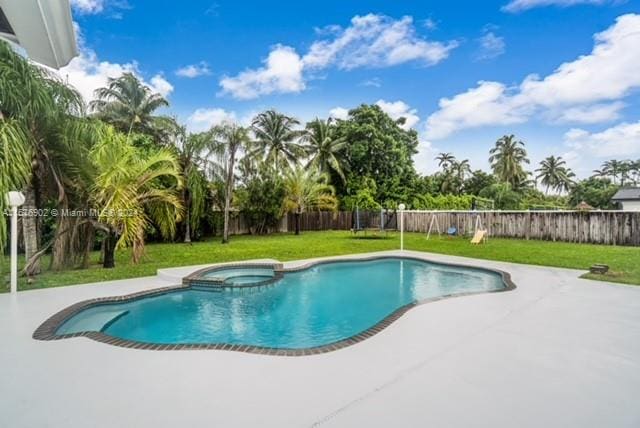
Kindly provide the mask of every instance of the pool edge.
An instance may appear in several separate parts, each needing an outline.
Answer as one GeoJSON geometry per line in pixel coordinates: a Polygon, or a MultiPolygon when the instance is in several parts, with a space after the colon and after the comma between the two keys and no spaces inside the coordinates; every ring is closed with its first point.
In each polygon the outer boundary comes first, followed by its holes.
{"type": "MultiPolygon", "coordinates": [[[[32,339],[43,341],[59,340],[76,337],[86,337],[98,342],[125,348],[148,350],[224,350],[276,356],[306,356],[327,353],[357,344],[379,333],[401,317],[412,308],[429,303],[452,298],[509,291],[517,288],[511,277],[510,273],[499,269],[449,262],[437,261],[412,255],[377,255],[366,257],[336,257],[310,261],[287,269],[282,263],[237,263],[205,268],[194,272],[186,277],[181,285],[170,286],[141,291],[125,295],[95,298],[78,302],[59,311],[47,319],[33,332],[32,339]],[[499,274],[505,286],[503,289],[460,293],[445,295],[412,302],[398,308],[386,317],[362,332],[341,340],[317,347],[294,349],[218,343],[190,344],[159,344],[135,341],[111,336],[101,332],[91,331],[66,334],[55,334],[62,324],[81,311],[98,304],[119,303],[165,294],[178,290],[191,288],[191,283],[184,281],[196,274],[218,268],[267,266],[273,267],[275,272],[281,274],[265,282],[270,284],[281,278],[284,273],[302,271],[322,264],[339,262],[368,261],[383,259],[399,259],[397,258],[425,262],[445,266],[475,269],[499,274]]],[[[266,285],[262,284],[249,286],[251,287],[266,285]]]]}

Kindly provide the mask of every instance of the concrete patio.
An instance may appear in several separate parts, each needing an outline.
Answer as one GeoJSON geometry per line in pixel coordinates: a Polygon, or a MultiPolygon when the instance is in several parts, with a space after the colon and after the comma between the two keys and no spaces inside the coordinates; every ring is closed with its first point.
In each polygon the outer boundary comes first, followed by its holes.
{"type": "Polygon", "coordinates": [[[518,288],[512,291],[448,299],[415,307],[382,332],[363,342],[331,353],[305,357],[276,357],[224,351],[145,351],[115,347],[82,338],[45,342],[31,339],[32,333],[48,316],[83,299],[124,294],[177,283],[179,277],[200,267],[165,270],[152,277],[0,295],[0,335],[4,342],[0,348],[0,426],[7,427],[202,427],[306,427],[311,426],[362,427],[417,426],[452,427],[484,426],[499,427],[640,427],[640,406],[636,403],[640,387],[640,288],[579,279],[580,271],[485,261],[406,251],[412,255],[434,260],[491,267],[508,271],[518,288]]]}

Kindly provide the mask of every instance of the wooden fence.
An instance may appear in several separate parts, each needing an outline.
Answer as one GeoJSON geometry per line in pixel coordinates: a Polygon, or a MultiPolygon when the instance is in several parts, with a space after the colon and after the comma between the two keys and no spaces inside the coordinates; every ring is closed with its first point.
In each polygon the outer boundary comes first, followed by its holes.
{"type": "MultiPolygon", "coordinates": [[[[405,211],[404,216],[405,231],[426,233],[433,221],[432,234],[437,233],[436,226],[440,227],[440,232],[445,233],[449,227],[455,227],[460,234],[468,235],[474,232],[478,218],[482,229],[487,229],[490,237],[501,237],[615,245],[625,245],[640,246],[640,211],[480,211],[476,212],[462,211],[405,211]]],[[[333,230],[349,230],[354,226],[355,216],[353,212],[308,212],[301,215],[300,222],[302,231],[333,230]]],[[[359,212],[360,228],[380,227],[380,212],[359,212]]],[[[394,212],[383,213],[383,221],[386,229],[397,229],[397,218],[394,212]]],[[[283,219],[280,230],[295,231],[295,217],[291,215],[283,219]]]]}

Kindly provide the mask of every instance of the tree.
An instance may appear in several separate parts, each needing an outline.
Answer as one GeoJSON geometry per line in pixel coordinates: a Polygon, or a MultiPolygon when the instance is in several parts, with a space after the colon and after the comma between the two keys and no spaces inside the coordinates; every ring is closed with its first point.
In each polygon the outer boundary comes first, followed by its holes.
{"type": "Polygon", "coordinates": [[[341,180],[331,180],[340,196],[351,195],[355,194],[356,183],[363,178],[368,178],[374,180],[376,184],[376,192],[374,198],[379,202],[388,206],[395,205],[399,202],[408,200],[413,191],[417,175],[413,163],[412,156],[417,153],[418,140],[417,133],[413,130],[405,131],[377,105],[361,105],[360,107],[350,110],[348,120],[337,121],[337,135],[344,138],[346,142],[344,150],[345,174],[346,182],[342,184],[341,180]]]}
{"type": "Polygon", "coordinates": [[[617,179],[622,171],[622,162],[617,160],[613,159],[606,161],[602,164],[602,171],[609,177],[613,178],[613,184],[617,184],[617,179]]]}
{"type": "Polygon", "coordinates": [[[182,127],[178,136],[177,145],[179,159],[183,176],[184,185],[182,195],[182,199],[185,210],[184,227],[185,225],[184,240],[185,244],[191,242],[192,234],[198,230],[202,216],[204,215],[206,198],[208,191],[208,182],[203,170],[206,163],[204,159],[205,153],[210,143],[210,136],[209,132],[186,135],[182,127]]]}
{"type": "Polygon", "coordinates": [[[569,196],[569,204],[574,207],[583,201],[596,208],[605,209],[609,209],[614,208],[614,204],[610,201],[620,187],[614,184],[607,178],[590,177],[577,183],[571,190],[569,196]]]}
{"type": "Polygon", "coordinates": [[[218,176],[221,177],[224,183],[224,222],[222,243],[228,243],[229,239],[229,219],[234,186],[235,172],[234,170],[237,156],[239,151],[248,144],[249,140],[247,129],[236,124],[230,123],[224,123],[213,128],[211,131],[212,138],[211,151],[215,156],[216,160],[213,165],[218,176]]]}
{"type": "MultiPolygon", "coordinates": [[[[26,144],[27,138],[23,131],[22,127],[15,120],[2,118],[0,121],[0,169],[3,173],[0,173],[0,213],[4,213],[8,208],[4,195],[8,192],[22,189],[26,184],[31,174],[31,156],[30,146],[26,144]]],[[[0,222],[0,250],[5,247],[7,236],[6,223],[3,218],[0,222]]]]}
{"type": "Polygon", "coordinates": [[[465,192],[472,195],[479,195],[481,190],[492,185],[496,183],[496,179],[494,175],[489,174],[481,170],[476,170],[472,172],[470,177],[465,181],[464,186],[465,192]]]}
{"type": "Polygon", "coordinates": [[[521,201],[521,195],[512,189],[511,185],[507,182],[500,182],[502,183],[497,183],[485,188],[480,192],[479,196],[483,198],[492,199],[497,209],[518,209],[521,201]]]}
{"type": "Polygon", "coordinates": [[[568,191],[574,183],[573,178],[575,175],[570,169],[566,167],[566,162],[560,157],[556,157],[552,155],[540,162],[540,167],[535,171],[539,173],[536,177],[536,179],[541,179],[541,183],[545,186],[545,194],[548,194],[549,187],[557,192],[568,191]]]}
{"type": "Polygon", "coordinates": [[[247,223],[251,233],[260,234],[267,233],[269,229],[277,225],[281,217],[284,194],[283,180],[269,162],[257,161],[253,157],[246,156],[239,161],[239,169],[241,183],[236,193],[237,205],[247,223]]]}
{"type": "Polygon", "coordinates": [[[316,119],[307,123],[305,131],[302,135],[301,140],[307,143],[305,149],[310,158],[306,168],[317,168],[323,173],[328,173],[331,171],[338,175],[343,182],[345,181],[345,175],[343,169],[343,163],[342,153],[346,144],[345,138],[337,136],[336,127],[329,122],[320,119],[316,119]]]}
{"type": "Polygon", "coordinates": [[[96,99],[90,103],[90,108],[99,119],[111,124],[120,131],[129,135],[133,132],[151,135],[160,143],[166,136],[167,128],[171,129],[175,125],[173,119],[163,116],[159,116],[154,114],[159,108],[169,106],[168,101],[158,93],[153,93],[151,89],[145,85],[132,73],[124,73],[120,77],[108,79],[107,86],[96,90],[95,95],[96,99]]]}
{"type": "Polygon", "coordinates": [[[529,163],[523,141],[516,140],[514,135],[506,135],[497,140],[495,147],[490,150],[490,155],[489,160],[494,173],[499,180],[510,184],[512,189],[519,189],[527,180],[527,174],[524,169],[523,165],[529,163]]]}
{"type": "Polygon", "coordinates": [[[438,162],[438,166],[442,168],[444,172],[445,171],[448,170],[450,166],[454,163],[456,159],[454,155],[451,153],[439,153],[435,158],[438,162]]]}
{"type": "Polygon", "coordinates": [[[454,176],[456,180],[456,193],[461,194],[463,190],[465,180],[467,176],[471,174],[471,169],[470,164],[468,159],[465,159],[461,161],[454,161],[451,165],[451,169],[454,176]]]}
{"type": "Polygon", "coordinates": [[[253,155],[265,156],[264,158],[278,168],[285,166],[290,163],[294,165],[303,154],[303,151],[297,140],[301,132],[294,129],[300,123],[297,119],[280,113],[274,110],[268,110],[259,114],[253,119],[251,127],[256,139],[257,146],[252,152],[253,155]]]}
{"type": "MultiPolygon", "coordinates": [[[[9,171],[14,185],[24,182],[25,203],[23,207],[26,212],[34,212],[40,200],[52,194],[60,198],[65,193],[56,167],[52,161],[51,143],[56,140],[84,109],[80,95],[43,67],[38,66],[14,52],[7,43],[0,41],[0,119],[7,134],[3,140],[11,145],[11,149],[22,159],[18,151],[31,154],[30,169],[28,177],[23,176],[25,165],[17,164],[10,167],[9,171]]],[[[25,256],[28,261],[26,272],[29,276],[40,273],[38,250],[41,238],[41,218],[33,215],[22,216],[22,229],[24,241],[25,256]]]]}
{"type": "Polygon", "coordinates": [[[322,173],[317,169],[304,169],[298,166],[295,166],[287,171],[284,178],[284,182],[285,196],[283,204],[283,208],[285,212],[294,212],[296,217],[295,234],[299,236],[300,230],[300,214],[310,210],[335,210],[337,206],[337,201],[334,195],[334,188],[328,184],[328,176],[322,173]]]}
{"type": "Polygon", "coordinates": [[[180,220],[183,209],[178,192],[183,183],[178,161],[171,151],[164,149],[149,151],[136,148],[127,137],[110,127],[106,127],[98,143],[91,151],[90,156],[95,175],[91,191],[92,203],[100,210],[94,225],[107,233],[103,264],[105,268],[115,267],[114,252],[117,247],[132,246],[132,261],[137,264],[144,253],[145,230],[153,225],[157,227],[162,235],[167,238],[175,235],[176,221],[180,220]]]}

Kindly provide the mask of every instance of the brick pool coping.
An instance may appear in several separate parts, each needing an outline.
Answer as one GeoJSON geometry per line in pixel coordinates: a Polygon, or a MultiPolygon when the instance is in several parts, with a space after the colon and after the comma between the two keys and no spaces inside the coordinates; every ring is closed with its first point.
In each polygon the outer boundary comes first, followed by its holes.
{"type": "Polygon", "coordinates": [[[33,339],[47,341],[78,337],[85,337],[100,342],[125,348],[148,350],[219,350],[245,352],[256,354],[280,356],[307,356],[330,352],[350,346],[370,338],[390,325],[412,308],[428,303],[451,298],[473,295],[509,291],[516,288],[509,273],[498,269],[473,266],[462,264],[436,261],[414,256],[379,255],[370,257],[331,258],[307,262],[297,266],[285,268],[282,263],[267,264],[263,263],[238,263],[223,265],[201,269],[185,277],[182,285],[171,286],[142,291],[126,295],[89,299],[74,304],[56,313],[41,324],[33,333],[33,339]],[[87,308],[98,305],[126,302],[192,288],[194,284],[192,281],[202,281],[196,275],[227,268],[274,268],[274,278],[254,284],[237,286],[220,285],[220,288],[248,288],[259,287],[278,281],[285,273],[302,271],[322,264],[342,262],[367,261],[398,258],[431,263],[439,265],[477,270],[499,274],[506,287],[496,290],[450,294],[416,301],[402,306],[369,328],[353,336],[328,344],[309,348],[295,349],[219,343],[185,344],[167,344],[149,343],[119,338],[97,331],[90,331],[67,334],[55,334],[59,327],[70,318],[87,308]]]}

